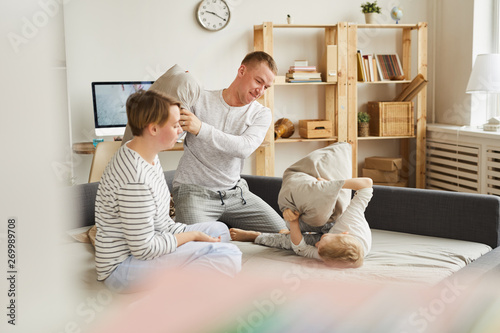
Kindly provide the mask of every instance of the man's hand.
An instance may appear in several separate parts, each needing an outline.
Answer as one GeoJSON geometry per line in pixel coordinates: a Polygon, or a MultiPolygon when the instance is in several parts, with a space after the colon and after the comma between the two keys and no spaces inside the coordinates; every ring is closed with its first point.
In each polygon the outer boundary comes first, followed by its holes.
{"type": "Polygon", "coordinates": [[[179,122],[183,130],[195,135],[199,135],[198,134],[201,128],[202,123],[201,122],[193,113],[186,109],[182,108],[180,112],[180,120],[179,122]]]}
{"type": "Polygon", "coordinates": [[[283,218],[287,221],[292,223],[297,222],[300,215],[298,212],[293,211],[290,209],[285,209],[285,211],[283,213],[283,218]]]}

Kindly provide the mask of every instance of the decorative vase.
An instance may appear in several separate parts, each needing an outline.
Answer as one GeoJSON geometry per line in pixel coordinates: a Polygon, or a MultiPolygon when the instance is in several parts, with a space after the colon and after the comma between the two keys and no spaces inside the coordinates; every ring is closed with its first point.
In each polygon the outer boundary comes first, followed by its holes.
{"type": "Polygon", "coordinates": [[[359,122],[358,125],[358,137],[365,137],[369,136],[369,123],[367,122],[359,122]]]}
{"type": "Polygon", "coordinates": [[[281,118],[276,121],[276,122],[274,126],[274,133],[275,139],[277,139],[281,137],[283,138],[287,138],[294,134],[294,126],[291,120],[290,120],[286,118],[281,118]]]}
{"type": "Polygon", "coordinates": [[[378,13],[365,13],[365,20],[366,24],[375,24],[377,20],[377,17],[378,13]]]}

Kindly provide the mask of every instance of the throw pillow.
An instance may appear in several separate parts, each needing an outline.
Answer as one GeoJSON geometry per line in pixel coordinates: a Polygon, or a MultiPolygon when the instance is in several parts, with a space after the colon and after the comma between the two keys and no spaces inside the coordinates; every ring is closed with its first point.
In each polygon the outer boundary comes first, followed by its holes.
{"type": "MultiPolygon", "coordinates": [[[[178,65],[176,64],[165,72],[162,76],[157,79],[149,89],[162,92],[180,101],[182,107],[190,110],[191,108],[196,102],[201,94],[202,86],[191,73],[187,72],[178,65]]],[[[130,128],[127,124],[123,139],[122,140],[122,145],[133,138],[130,128]]]]}
{"type": "Polygon", "coordinates": [[[301,213],[300,219],[307,224],[316,227],[322,226],[333,221],[343,213],[349,204],[351,196],[351,190],[341,189],[346,179],[352,178],[352,150],[349,143],[336,143],[314,151],[285,170],[283,177],[283,181],[278,200],[279,208],[283,211],[288,208],[301,213]],[[327,181],[320,181],[316,178],[322,178],[327,181]]]}

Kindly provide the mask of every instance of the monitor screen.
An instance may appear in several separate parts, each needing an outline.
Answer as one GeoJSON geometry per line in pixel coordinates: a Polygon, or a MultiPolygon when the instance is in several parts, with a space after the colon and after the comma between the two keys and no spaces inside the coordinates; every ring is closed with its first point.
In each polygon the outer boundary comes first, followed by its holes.
{"type": "Polygon", "coordinates": [[[125,81],[121,82],[92,82],[93,109],[94,113],[95,130],[96,136],[119,136],[124,134],[125,128],[127,123],[126,106],[126,102],[129,96],[139,90],[148,90],[154,81],[125,81]]]}

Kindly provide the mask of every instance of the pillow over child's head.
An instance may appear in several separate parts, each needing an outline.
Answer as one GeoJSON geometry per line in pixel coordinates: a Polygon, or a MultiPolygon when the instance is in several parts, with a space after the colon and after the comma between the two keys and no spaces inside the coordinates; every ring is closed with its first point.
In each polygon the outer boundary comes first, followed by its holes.
{"type": "Polygon", "coordinates": [[[283,183],[277,200],[282,212],[288,208],[301,213],[301,220],[312,226],[320,226],[333,221],[345,211],[351,199],[351,190],[342,189],[345,179],[352,178],[352,152],[351,145],[347,143],[337,143],[314,151],[285,170],[283,177],[283,183]],[[318,181],[317,178],[322,178],[328,181],[318,181]]]}
{"type": "MultiPolygon", "coordinates": [[[[168,70],[153,83],[149,89],[162,92],[180,101],[182,107],[191,110],[192,106],[197,102],[201,93],[202,87],[201,85],[191,73],[187,72],[178,65],[176,64],[168,70]]],[[[132,134],[128,124],[127,125],[123,139],[122,144],[132,139],[132,134]]]]}

